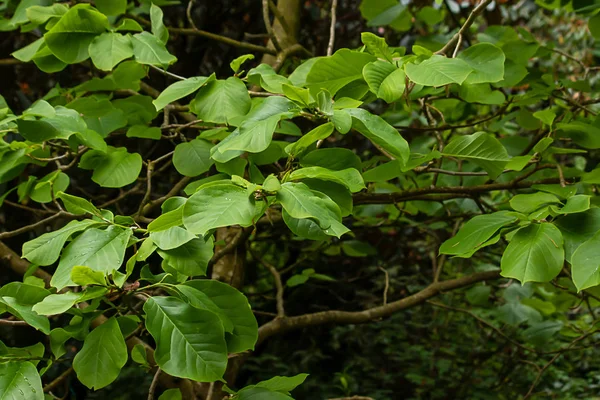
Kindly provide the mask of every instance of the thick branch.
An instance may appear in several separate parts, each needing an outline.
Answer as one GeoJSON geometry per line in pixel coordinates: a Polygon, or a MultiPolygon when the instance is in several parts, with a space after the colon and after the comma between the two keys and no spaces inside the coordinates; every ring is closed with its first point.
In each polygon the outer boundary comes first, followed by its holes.
{"type": "Polygon", "coordinates": [[[357,324],[369,322],[380,318],[387,317],[397,312],[420,304],[440,293],[466,287],[478,282],[497,279],[500,278],[499,271],[486,271],[488,272],[477,273],[460,278],[434,283],[422,290],[412,295],[383,306],[376,307],[362,311],[353,312],[343,311],[328,311],[320,312],[298,316],[276,319],[267,323],[259,328],[259,336],[257,344],[261,343],[265,340],[274,335],[307,327],[333,323],[336,324],[357,324]]]}

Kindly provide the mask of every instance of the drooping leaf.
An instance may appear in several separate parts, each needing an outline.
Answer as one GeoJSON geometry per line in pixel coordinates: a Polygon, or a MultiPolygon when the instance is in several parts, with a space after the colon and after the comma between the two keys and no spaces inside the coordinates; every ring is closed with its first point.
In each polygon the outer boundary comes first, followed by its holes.
{"type": "Polygon", "coordinates": [[[68,64],[80,63],[89,57],[89,46],[95,37],[105,32],[108,26],[108,21],[106,16],[96,11],[87,4],[78,4],[73,7],[65,14],[61,18],[44,36],[45,42],[52,53],[60,60],[68,64]]]}
{"type": "Polygon", "coordinates": [[[107,274],[120,267],[123,261],[126,248],[132,232],[128,229],[123,229],[116,226],[110,226],[106,230],[102,230],[95,228],[91,228],[87,230],[68,245],[63,252],[57,269],[51,280],[51,285],[60,290],[64,287],[75,284],[71,281],[70,274],[74,266],[86,266],[96,271],[100,271],[107,274]]]}
{"type": "Polygon", "coordinates": [[[113,382],[118,376],[123,366],[126,364],[128,357],[127,347],[122,333],[116,318],[113,317],[97,327],[86,337],[82,348],[75,356],[73,363],[73,367],[80,382],[91,389],[97,390],[106,386],[113,382]]]}
{"type": "MultiPolygon", "coordinates": [[[[205,275],[208,264],[213,255],[213,241],[210,236],[207,240],[195,238],[175,248],[164,250],[159,248],[158,253],[170,267],[182,274],[188,276],[201,276],[205,275]]],[[[154,235],[164,235],[175,228],[168,229],[170,230],[158,232],[154,235]]]]}
{"type": "Polygon", "coordinates": [[[215,280],[193,280],[185,282],[184,286],[189,286],[201,292],[209,298],[233,324],[233,332],[225,334],[228,352],[233,353],[237,353],[249,350],[253,350],[258,336],[258,325],[247,299],[241,292],[229,285],[215,280]]]}
{"type": "Polygon", "coordinates": [[[45,399],[40,376],[35,366],[30,361],[10,361],[5,363],[0,363],[0,398],[10,400],[43,400],[45,399]]]}
{"type": "Polygon", "coordinates": [[[125,147],[116,148],[109,146],[106,153],[97,150],[89,151],[82,156],[79,167],[83,169],[93,169],[92,180],[102,187],[119,188],[134,182],[141,172],[142,166],[142,159],[140,153],[129,153],[125,147]]]}
{"type": "Polygon", "coordinates": [[[254,202],[247,190],[231,183],[220,183],[214,185],[201,188],[189,198],[183,208],[183,223],[188,230],[195,234],[204,235],[210,230],[215,228],[233,225],[249,226],[256,222],[256,208],[254,202]]]}
{"type": "Polygon", "coordinates": [[[133,46],[133,52],[135,59],[138,63],[157,66],[161,66],[165,68],[177,61],[177,58],[168,52],[163,42],[155,36],[148,32],[143,32],[135,34],[130,38],[133,46]]]}
{"type": "Polygon", "coordinates": [[[166,44],[169,38],[169,33],[163,22],[163,14],[162,9],[154,4],[152,4],[150,8],[150,13],[152,34],[158,38],[162,43],[166,44]]]}
{"type": "Polygon", "coordinates": [[[163,371],[170,375],[197,381],[210,382],[221,379],[225,371],[227,363],[227,347],[223,327],[218,317],[213,313],[195,308],[174,297],[152,297],[145,303],[143,308],[146,315],[146,327],[157,343],[155,358],[157,363],[163,371]]]}
{"type": "Polygon", "coordinates": [[[495,137],[484,132],[480,132],[470,135],[458,136],[453,139],[444,149],[442,154],[468,160],[473,162],[488,172],[488,173],[493,180],[502,173],[509,159],[508,153],[504,147],[495,137]]]}
{"type": "Polygon", "coordinates": [[[176,82],[165,89],[161,93],[153,102],[154,106],[158,112],[168,104],[187,96],[195,92],[206,84],[216,79],[213,73],[210,77],[201,77],[203,76],[189,78],[182,81],[176,82]]]}
{"type": "Polygon", "coordinates": [[[439,253],[460,256],[463,254],[468,254],[476,250],[496,233],[500,229],[519,220],[517,216],[507,211],[500,211],[492,214],[487,214],[476,216],[463,225],[456,235],[446,241],[440,246],[439,253]]]}
{"type": "Polygon", "coordinates": [[[418,64],[408,62],[405,66],[406,74],[410,80],[417,84],[438,87],[453,83],[462,84],[473,71],[469,64],[461,59],[455,58],[449,58],[438,55],[433,55],[432,57],[418,64]]]}
{"type": "Polygon", "coordinates": [[[522,284],[529,281],[540,282],[547,282],[556,277],[562,268],[564,259],[563,238],[559,229],[549,223],[534,223],[518,230],[511,240],[502,257],[501,264],[501,272],[502,276],[518,279],[522,284]]]}

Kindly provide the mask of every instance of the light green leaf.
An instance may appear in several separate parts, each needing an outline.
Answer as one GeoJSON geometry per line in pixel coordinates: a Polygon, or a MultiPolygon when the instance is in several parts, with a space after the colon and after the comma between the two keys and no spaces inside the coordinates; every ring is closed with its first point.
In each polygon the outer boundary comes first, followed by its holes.
{"type": "Polygon", "coordinates": [[[68,64],[80,63],[89,57],[89,53],[88,49],[95,37],[105,32],[108,26],[108,21],[106,16],[96,11],[87,4],[78,4],[71,8],[44,36],[46,44],[52,53],[60,60],[68,64]]]}
{"type": "Polygon", "coordinates": [[[579,246],[573,253],[571,261],[573,282],[579,291],[596,286],[600,284],[600,232],[599,232],[579,246]]]}
{"type": "Polygon", "coordinates": [[[162,393],[158,399],[159,400],[182,400],[182,395],[180,389],[168,389],[162,393]]]}
{"type": "MultiPolygon", "coordinates": [[[[158,253],[171,268],[184,275],[189,276],[204,276],[209,262],[213,255],[213,241],[211,236],[205,240],[195,238],[175,248],[168,250],[159,249],[158,253]]],[[[157,232],[159,235],[170,230],[157,232]]]]}
{"type": "Polygon", "coordinates": [[[574,121],[567,123],[559,123],[556,125],[559,130],[563,132],[577,144],[587,149],[600,149],[600,127],[599,127],[579,121],[574,121]]]}
{"type": "Polygon", "coordinates": [[[206,84],[214,80],[215,80],[215,75],[213,74],[208,77],[199,76],[190,78],[180,81],[174,83],[161,92],[157,99],[153,100],[153,103],[157,111],[163,109],[166,105],[191,94],[195,92],[206,84]]]}
{"type": "Polygon", "coordinates": [[[208,83],[200,89],[195,98],[190,104],[190,111],[196,114],[202,121],[217,123],[229,123],[234,119],[246,115],[250,109],[251,101],[245,84],[238,78],[231,77],[225,80],[216,80],[208,83]]]}
{"type": "Polygon", "coordinates": [[[163,13],[160,7],[158,7],[153,3],[150,8],[151,27],[152,33],[155,36],[165,45],[168,41],[169,37],[169,33],[163,22],[163,13]]]}
{"type": "Polygon", "coordinates": [[[235,399],[238,400],[293,400],[293,398],[283,393],[275,391],[270,390],[265,388],[257,387],[252,386],[241,389],[236,395],[235,399]]]}
{"type": "Polygon", "coordinates": [[[255,58],[253,54],[246,54],[236,58],[230,62],[230,67],[233,71],[234,73],[238,73],[238,72],[240,68],[245,62],[249,60],[253,60],[255,58]]]}
{"type": "Polygon", "coordinates": [[[161,66],[165,68],[177,61],[177,58],[169,53],[164,44],[155,36],[148,32],[143,32],[135,34],[130,38],[133,46],[133,51],[135,59],[138,63],[157,66],[161,66]]]}
{"type": "Polygon", "coordinates": [[[288,79],[281,75],[277,74],[273,68],[273,67],[267,64],[260,64],[259,66],[248,71],[247,76],[248,82],[259,86],[271,93],[276,93],[280,94],[284,92],[282,85],[290,85],[291,83],[288,79]]]}
{"type": "Polygon", "coordinates": [[[533,116],[541,121],[545,124],[551,127],[553,122],[556,117],[556,115],[551,109],[547,108],[533,113],[533,116]]]}
{"type": "Polygon", "coordinates": [[[361,41],[365,46],[368,52],[374,55],[375,57],[383,59],[390,62],[393,62],[393,53],[390,49],[386,42],[385,38],[382,38],[370,32],[361,32],[361,41]]]}
{"type": "MultiPolygon", "coordinates": [[[[331,56],[319,58],[313,63],[307,76],[305,86],[310,89],[311,93],[315,95],[322,90],[326,90],[333,96],[342,88],[352,82],[362,79],[362,71],[364,66],[368,63],[376,60],[376,58],[370,54],[353,51],[346,49],[341,49],[331,56]]],[[[293,83],[297,86],[299,84],[293,83]]]]}
{"type": "Polygon", "coordinates": [[[22,250],[22,257],[37,265],[44,266],[53,264],[59,257],[61,251],[65,243],[74,233],[82,231],[92,226],[99,224],[99,222],[87,220],[81,221],[70,221],[67,225],[60,229],[55,231],[46,233],[30,241],[24,243],[22,250]]]}
{"type": "Polygon", "coordinates": [[[55,198],[62,200],[64,206],[67,211],[77,215],[84,214],[92,214],[90,215],[101,217],[102,215],[101,211],[96,208],[92,203],[82,198],[68,194],[63,192],[58,192],[55,198]]]}
{"type": "Polygon", "coordinates": [[[116,318],[113,317],[97,327],[86,337],[82,348],[75,356],[73,363],[73,367],[80,382],[91,389],[97,390],[106,386],[113,382],[118,376],[122,368],[126,363],[128,359],[127,347],[116,318]]]}
{"type": "Polygon", "coordinates": [[[183,175],[193,177],[207,172],[214,163],[210,156],[211,151],[213,144],[205,140],[197,138],[191,141],[178,144],[175,148],[173,156],[173,163],[178,172],[183,175]]]}
{"type": "MultiPolygon", "coordinates": [[[[187,284],[181,284],[176,286],[176,292],[179,297],[194,307],[211,312],[217,315],[224,327],[224,331],[227,333],[232,333],[234,328],[233,322],[229,318],[205,293],[187,284]]],[[[227,352],[231,352],[229,348],[227,352]]]]}
{"type": "Polygon", "coordinates": [[[35,56],[42,47],[42,46],[46,46],[44,38],[43,37],[14,52],[11,55],[15,58],[23,62],[28,62],[33,60],[35,56]]]}
{"type": "Polygon", "coordinates": [[[189,286],[201,292],[208,297],[233,324],[233,332],[225,334],[227,345],[227,349],[229,353],[237,353],[249,350],[253,350],[258,336],[258,325],[247,299],[241,292],[227,284],[214,280],[194,280],[185,282],[184,286],[189,286]]]}
{"type": "Polygon", "coordinates": [[[124,229],[114,226],[109,226],[106,230],[102,230],[95,228],[88,229],[69,244],[63,252],[57,269],[51,280],[51,285],[60,290],[66,286],[74,285],[70,278],[71,270],[76,266],[86,266],[96,271],[100,271],[108,274],[122,265],[126,248],[132,233],[130,229],[124,229]]]}
{"type": "Polygon", "coordinates": [[[38,100],[30,107],[23,112],[23,116],[35,116],[40,117],[53,118],[56,113],[54,108],[49,103],[44,100],[38,100]]]}
{"type": "Polygon", "coordinates": [[[31,362],[25,361],[11,361],[4,363],[0,363],[0,399],[13,400],[43,400],[45,399],[40,376],[36,368],[31,362]]]}
{"type": "Polygon", "coordinates": [[[502,173],[509,159],[507,151],[495,137],[484,132],[479,132],[475,134],[455,137],[444,149],[443,155],[469,160],[473,162],[488,172],[488,173],[493,180],[502,173]]]}
{"type": "Polygon", "coordinates": [[[409,158],[410,150],[408,144],[398,131],[380,117],[372,114],[366,110],[357,108],[344,110],[353,117],[353,123],[352,127],[400,161],[405,164],[409,158]]]}
{"type": "Polygon", "coordinates": [[[137,153],[128,153],[125,147],[115,148],[109,145],[107,154],[97,150],[89,151],[82,156],[79,167],[83,169],[93,169],[92,180],[103,187],[116,188],[122,187],[134,182],[141,172],[142,164],[141,154],[137,153]]]}
{"type": "Polygon", "coordinates": [[[591,196],[587,195],[576,195],[567,199],[566,204],[561,208],[556,207],[552,207],[553,211],[561,214],[565,214],[580,213],[589,210],[590,206],[591,196]]]}
{"type": "Polygon", "coordinates": [[[537,192],[532,194],[520,194],[515,196],[511,198],[510,202],[510,206],[515,210],[524,213],[530,213],[544,206],[552,204],[556,204],[560,202],[558,198],[550,193],[537,192]]]}
{"type": "Polygon", "coordinates": [[[174,297],[152,297],[145,303],[143,308],[146,315],[146,327],[155,340],[157,345],[155,353],[155,359],[160,368],[166,373],[173,376],[204,382],[210,382],[222,379],[227,363],[227,347],[223,327],[218,317],[213,313],[195,308],[174,297]]]}
{"type": "Polygon", "coordinates": [[[261,381],[254,386],[284,393],[287,393],[293,390],[304,382],[309,375],[309,374],[302,373],[292,377],[281,376],[277,376],[265,381],[261,381]]]}
{"type": "Polygon", "coordinates": [[[156,127],[151,127],[144,125],[132,125],[128,130],[126,134],[127,137],[140,138],[156,140],[160,140],[162,136],[162,132],[160,128],[156,127]]]}
{"type": "Polygon", "coordinates": [[[363,75],[365,80],[369,86],[370,90],[378,97],[384,99],[387,103],[391,103],[397,100],[403,95],[405,88],[405,72],[401,69],[396,68],[394,65],[383,61],[378,60],[364,66],[363,75]]]}
{"type": "Polygon", "coordinates": [[[23,320],[29,325],[47,335],[50,333],[50,323],[48,318],[39,315],[32,310],[32,306],[30,305],[20,303],[17,299],[13,297],[4,296],[0,298],[0,314],[7,311],[19,319],[23,320]]]}
{"type": "Polygon", "coordinates": [[[183,228],[178,226],[174,226],[164,230],[150,233],[150,237],[155,244],[162,250],[170,250],[178,247],[196,238],[196,235],[195,235],[183,228]]]}
{"type": "Polygon", "coordinates": [[[126,13],[127,4],[127,0],[96,0],[95,4],[99,11],[106,15],[114,16],[126,13]]]}
{"type": "Polygon", "coordinates": [[[562,268],[564,259],[563,238],[558,228],[549,223],[542,223],[529,225],[518,230],[511,240],[502,257],[501,264],[501,275],[505,277],[514,278],[518,280],[523,284],[529,281],[540,282],[547,282],[556,277],[562,268]]]}
{"type": "Polygon", "coordinates": [[[62,172],[52,172],[36,182],[29,195],[31,199],[39,203],[48,203],[52,202],[56,194],[67,189],[70,183],[69,176],[62,172]]]}
{"type": "Polygon", "coordinates": [[[31,6],[26,9],[26,13],[27,17],[32,23],[37,25],[41,25],[45,23],[50,19],[56,17],[60,18],[63,15],[67,13],[68,7],[64,4],[57,3],[50,6],[31,6]]]}
{"type": "Polygon", "coordinates": [[[143,344],[139,343],[135,345],[131,351],[131,358],[133,361],[146,367],[150,367],[149,363],[147,359],[146,347],[143,344]]]}
{"type": "MultiPolygon", "coordinates": [[[[46,297],[50,295],[50,291],[44,288],[44,283],[42,280],[42,286],[37,286],[28,283],[14,282],[7,283],[0,288],[0,297],[14,297],[20,304],[27,305],[33,305],[42,301],[46,297]]],[[[37,279],[36,277],[32,277],[37,279]]]]}
{"type": "MultiPolygon", "coordinates": [[[[100,99],[92,97],[81,97],[67,104],[66,107],[77,111],[83,118],[88,128],[96,132],[102,137],[106,137],[114,131],[127,125],[127,119],[123,110],[115,108],[111,102],[107,99],[100,99]]],[[[77,136],[86,144],[85,140],[91,141],[89,137],[89,129],[81,132],[82,136],[77,136]]],[[[100,150],[106,151],[106,144],[101,140],[101,148],[94,147],[100,150]]]]}
{"type": "Polygon", "coordinates": [[[214,185],[201,188],[191,196],[184,206],[183,211],[183,223],[188,230],[195,234],[204,235],[209,231],[216,228],[233,225],[249,226],[253,224],[258,218],[254,201],[246,189],[231,183],[219,183],[214,185]]]}
{"type": "Polygon", "coordinates": [[[302,157],[300,161],[301,166],[305,167],[314,166],[319,166],[334,170],[342,170],[348,168],[354,168],[358,170],[362,169],[360,158],[355,153],[348,149],[342,148],[321,148],[310,152],[302,157]]]}
{"type": "Polygon", "coordinates": [[[175,209],[164,213],[153,221],[148,225],[148,232],[156,232],[168,229],[175,226],[179,226],[183,224],[182,216],[183,214],[183,204],[175,209]]]}
{"type": "Polygon", "coordinates": [[[476,216],[465,223],[455,236],[447,240],[440,246],[439,253],[459,256],[470,253],[477,250],[500,229],[517,221],[518,217],[513,213],[506,211],[501,211],[491,214],[487,214],[476,216]]]}
{"type": "Polygon", "coordinates": [[[474,70],[469,74],[464,83],[471,84],[498,82],[504,79],[504,70],[505,56],[502,50],[498,47],[490,43],[478,43],[459,53],[457,58],[463,60],[474,70]]]}
{"type": "Polygon", "coordinates": [[[291,156],[295,156],[299,154],[311,145],[319,140],[322,140],[330,136],[333,132],[334,124],[330,122],[318,126],[303,136],[295,142],[287,146],[284,150],[291,156]]]}
{"type": "Polygon", "coordinates": [[[438,55],[435,55],[419,64],[407,63],[405,67],[406,74],[410,80],[417,84],[438,87],[453,83],[462,84],[473,70],[465,61],[457,58],[449,58],[438,55]]]}
{"type": "Polygon", "coordinates": [[[130,38],[121,34],[113,32],[107,32],[95,37],[89,46],[89,53],[94,64],[99,70],[110,71],[119,63],[124,60],[133,56],[133,49],[130,38]]]}
{"type": "Polygon", "coordinates": [[[241,126],[211,150],[211,155],[213,159],[221,163],[229,161],[236,157],[239,152],[246,151],[252,153],[259,153],[267,149],[271,143],[273,134],[278,125],[280,120],[294,116],[297,110],[297,106],[291,101],[284,97],[277,96],[273,96],[266,99],[246,115],[241,126]]]}
{"type": "Polygon", "coordinates": [[[293,171],[289,176],[289,180],[304,180],[302,179],[312,178],[321,180],[334,182],[346,187],[352,192],[358,192],[365,188],[363,179],[359,171],[353,168],[350,168],[338,171],[334,171],[319,167],[306,167],[293,171]]]}
{"type": "Polygon", "coordinates": [[[19,133],[25,138],[30,141],[40,143],[47,140],[54,139],[67,139],[76,133],[84,133],[87,129],[86,124],[81,116],[74,110],[66,108],[58,105],[55,109],[55,113],[54,117],[50,118],[45,117],[38,120],[18,120],[17,124],[19,128],[19,133]]]}
{"type": "Polygon", "coordinates": [[[33,311],[40,315],[56,315],[64,313],[68,310],[81,299],[81,293],[69,292],[61,294],[53,294],[44,298],[43,301],[33,306],[33,311]]]}
{"type": "Polygon", "coordinates": [[[96,285],[106,286],[107,285],[105,277],[107,276],[103,272],[97,271],[85,266],[75,266],[71,271],[71,280],[76,284],[81,286],[96,285]]]}

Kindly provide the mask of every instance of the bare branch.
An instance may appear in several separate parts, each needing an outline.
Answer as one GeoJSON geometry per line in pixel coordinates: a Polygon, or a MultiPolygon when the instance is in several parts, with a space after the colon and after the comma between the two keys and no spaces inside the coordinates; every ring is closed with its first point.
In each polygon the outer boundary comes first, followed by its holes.
{"type": "Polygon", "coordinates": [[[468,30],[475,20],[484,10],[491,2],[493,0],[483,0],[478,6],[474,8],[470,14],[465,22],[459,30],[442,49],[438,50],[435,54],[446,54],[459,40],[462,36],[466,35],[468,30]]]}
{"type": "Polygon", "coordinates": [[[331,11],[330,37],[329,40],[327,50],[327,56],[332,56],[335,40],[335,35],[336,17],[336,13],[338,0],[332,0],[331,11]]]}

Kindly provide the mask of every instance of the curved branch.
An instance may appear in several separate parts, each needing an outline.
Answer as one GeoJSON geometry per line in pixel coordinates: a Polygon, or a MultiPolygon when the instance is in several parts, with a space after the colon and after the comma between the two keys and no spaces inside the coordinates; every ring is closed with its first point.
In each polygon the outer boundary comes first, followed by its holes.
{"type": "Polygon", "coordinates": [[[359,324],[364,323],[392,315],[397,312],[420,304],[431,298],[436,296],[440,293],[466,287],[478,282],[497,279],[501,277],[499,271],[487,271],[455,279],[434,283],[422,290],[410,296],[385,305],[361,311],[354,312],[342,311],[328,311],[320,312],[298,316],[275,319],[267,323],[259,328],[258,345],[273,335],[287,332],[307,327],[332,323],[339,324],[359,324]]]}

